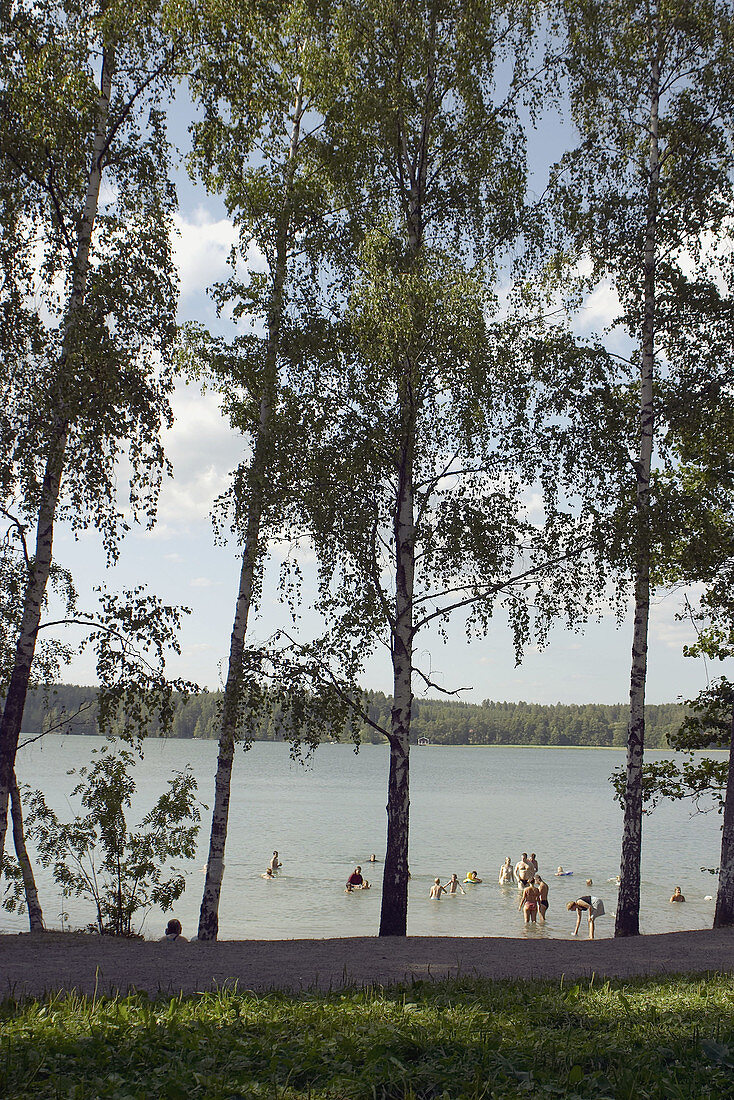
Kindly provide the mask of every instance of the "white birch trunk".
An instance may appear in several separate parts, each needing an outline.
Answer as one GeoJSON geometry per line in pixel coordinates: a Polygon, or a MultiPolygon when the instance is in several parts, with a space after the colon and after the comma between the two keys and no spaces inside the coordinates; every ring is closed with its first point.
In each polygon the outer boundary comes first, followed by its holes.
{"type": "MultiPolygon", "coordinates": [[[[64,467],[70,424],[70,414],[62,397],[57,404],[48,437],[48,452],[38,511],[35,551],[25,591],[20,630],[0,728],[0,862],[5,849],[8,803],[13,781],[16,753],[34,655],[42,605],[52,564],[54,525],[64,467]]],[[[98,208],[102,171],[102,160],[106,143],[114,60],[113,51],[105,50],[103,55],[92,156],[83,208],[79,226],[71,289],[66,313],[58,376],[62,395],[64,390],[63,378],[73,347],[77,317],[84,303],[89,267],[89,253],[98,208]]]]}
{"type": "Polygon", "coordinates": [[[720,864],[717,896],[713,926],[717,928],[734,926],[734,709],[731,720],[730,745],[727,784],[724,805],[720,864]]]}
{"type": "MultiPolygon", "coordinates": [[[[404,362],[405,376],[399,380],[399,402],[402,432],[398,489],[395,505],[394,524],[396,579],[395,623],[391,639],[391,654],[393,669],[393,704],[391,719],[387,813],[388,823],[379,936],[405,936],[407,932],[409,825],[409,765],[414,635],[414,585],[416,546],[414,466],[418,418],[417,382],[421,368],[408,355],[404,362]]],[[[420,258],[424,237],[424,203],[428,178],[431,131],[436,109],[433,99],[435,79],[435,14],[431,19],[422,131],[414,161],[410,157],[406,139],[401,130],[398,155],[403,159],[403,172],[409,183],[406,214],[407,258],[411,264],[420,258]]],[[[421,318],[413,319],[417,330],[421,329],[421,318]]]]}
{"type": "MultiPolygon", "coordinates": [[[[413,610],[415,547],[414,503],[412,470],[415,438],[415,419],[411,408],[406,425],[406,440],[401,465],[396,517],[394,526],[396,551],[396,618],[391,647],[393,668],[393,705],[391,717],[390,754],[387,811],[388,824],[379,936],[405,936],[407,932],[408,856],[409,826],[409,746],[412,700],[413,610]]],[[[407,391],[405,401],[412,401],[412,395],[407,391]]],[[[410,373],[410,363],[405,367],[410,373]]]]}
{"type": "MultiPolygon", "coordinates": [[[[630,686],[630,713],[628,730],[626,784],[619,892],[614,936],[639,935],[639,928],[642,822],[642,777],[645,731],[645,705],[650,597],[650,479],[654,430],[654,408],[653,391],[655,360],[656,270],[656,239],[659,181],[659,153],[658,120],[660,75],[659,58],[655,56],[651,59],[647,214],[643,268],[644,292],[639,427],[640,439],[636,470],[636,532],[635,599],[630,686]]],[[[654,19],[654,50],[658,50],[657,15],[654,19]]]]}
{"type": "Polygon", "coordinates": [[[272,296],[268,319],[268,339],[266,351],[264,387],[260,402],[258,426],[249,478],[250,494],[248,505],[245,543],[234,622],[231,637],[227,679],[224,692],[208,860],[198,928],[198,940],[215,940],[218,934],[218,914],[224,870],[224,858],[228,824],[232,772],[241,689],[243,659],[247,627],[258,563],[263,550],[260,533],[270,452],[272,414],[276,400],[279,345],[288,257],[292,208],[292,187],[296,168],[303,108],[303,82],[298,79],[288,160],[285,175],[285,194],[279,222],[272,296]]]}
{"type": "Polygon", "coordinates": [[[42,910],[39,899],[32,864],[27,851],[25,840],[21,799],[15,775],[14,774],[10,795],[10,799],[15,852],[22,875],[29,921],[30,932],[46,931],[42,910]]]}

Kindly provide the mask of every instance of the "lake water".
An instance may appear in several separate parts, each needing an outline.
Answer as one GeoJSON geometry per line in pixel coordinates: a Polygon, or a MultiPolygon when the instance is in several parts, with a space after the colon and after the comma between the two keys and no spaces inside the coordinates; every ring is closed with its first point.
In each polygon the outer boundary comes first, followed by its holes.
{"type": "MultiPolygon", "coordinates": [[[[589,877],[608,914],[597,922],[597,937],[612,936],[619,864],[621,814],[607,777],[625,761],[621,751],[547,748],[428,746],[411,751],[411,805],[409,935],[569,937],[574,921],[565,903],[584,892],[589,877]],[[515,863],[523,851],[537,853],[540,871],[550,884],[547,926],[524,928],[516,889],[497,885],[498,868],[508,854],[515,863]],[[485,883],[438,902],[428,900],[429,887],[437,874],[445,882],[455,870],[461,879],[475,868],[485,883]],[[553,878],[557,865],[574,872],[573,877],[553,878]]],[[[307,767],[291,761],[285,744],[259,743],[236,755],[220,922],[220,938],[287,938],[377,935],[386,826],[387,746],[365,745],[356,755],[350,745],[322,745],[307,767]],[[348,895],[342,891],[347,876],[359,862],[375,889],[348,895]],[[260,878],[274,848],[279,850],[284,869],[274,882],[260,878]],[[366,862],[373,851],[381,862],[366,862]]],[[[721,818],[717,813],[693,814],[687,805],[663,803],[644,823],[641,926],[646,933],[711,927],[717,879],[700,868],[718,866],[721,818]],[[683,906],[668,903],[673,886],[680,885],[688,900],[683,906]]],[[[63,819],[72,820],[70,793],[76,780],[66,772],[88,762],[100,738],[51,735],[19,752],[18,780],[40,788],[63,819]]],[[[138,790],[130,821],[137,821],[162,791],[172,771],[190,764],[198,778],[200,800],[211,805],[217,748],[214,742],[157,740],[146,743],[144,762],[136,767],[138,790]]],[[[189,864],[187,891],[174,909],[188,936],[196,935],[210,820],[204,811],[197,859],[189,864]]],[[[93,921],[91,904],[62,896],[43,869],[38,870],[39,891],[48,927],[60,927],[62,910],[76,927],[93,921]]],[[[146,918],[144,932],[154,939],[161,935],[167,918],[155,910],[146,918]]],[[[1,930],[25,930],[26,919],[0,911],[1,930]]],[[[666,754],[650,752],[649,760],[666,754]]]]}

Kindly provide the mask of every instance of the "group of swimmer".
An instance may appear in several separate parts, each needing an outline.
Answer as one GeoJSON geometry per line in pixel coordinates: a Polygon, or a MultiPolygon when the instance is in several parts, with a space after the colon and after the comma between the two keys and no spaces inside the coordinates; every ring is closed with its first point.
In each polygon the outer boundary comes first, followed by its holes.
{"type": "Polygon", "coordinates": [[[518,911],[522,911],[525,923],[536,923],[539,917],[541,923],[545,923],[545,916],[549,906],[548,897],[548,884],[539,873],[536,854],[534,852],[529,855],[524,853],[513,869],[511,859],[508,855],[499,872],[498,880],[501,885],[507,885],[516,882],[521,893],[518,911]]]}
{"type": "MultiPolygon", "coordinates": [[[[548,885],[538,872],[538,863],[534,852],[529,855],[525,852],[513,869],[511,860],[508,856],[499,871],[499,883],[508,884],[515,880],[522,893],[518,909],[523,911],[525,923],[536,923],[538,916],[543,924],[548,907],[548,885]]],[[[603,900],[591,894],[586,894],[579,897],[567,904],[567,911],[576,913],[576,926],[572,935],[578,935],[582,912],[587,914],[589,934],[590,940],[595,938],[595,918],[604,914],[605,910],[603,900]]],[[[554,877],[564,877],[571,874],[559,866],[554,877]]],[[[586,886],[590,888],[593,884],[591,879],[586,879],[586,886]]]]}
{"type": "MultiPolygon", "coordinates": [[[[445,884],[441,884],[440,877],[436,877],[430,891],[429,897],[432,899],[440,899],[444,893],[453,895],[459,892],[465,894],[463,887],[459,881],[457,874],[453,873],[450,878],[445,884]]],[[[468,874],[464,882],[474,882],[481,883],[482,880],[475,877],[471,879],[470,874],[476,876],[477,872],[475,871],[468,874]]]]}
{"type": "MultiPolygon", "coordinates": [[[[516,884],[521,893],[518,911],[522,911],[526,925],[538,922],[545,923],[545,917],[548,907],[548,885],[539,873],[536,854],[532,852],[529,857],[525,852],[513,868],[511,856],[507,856],[499,871],[498,882],[503,886],[516,884]]],[[[576,911],[576,926],[572,934],[578,935],[582,913],[587,913],[589,938],[594,940],[595,918],[605,913],[603,900],[588,893],[567,904],[567,911],[576,911]]],[[[435,878],[429,894],[430,899],[438,900],[444,895],[467,894],[455,872],[448,881],[442,885],[440,877],[435,878]]],[[[357,890],[367,890],[371,888],[369,881],[363,877],[361,866],[357,865],[346,881],[345,892],[350,893],[357,890]]],[[[178,920],[173,919],[168,922],[163,939],[169,941],[188,942],[182,935],[182,926],[178,920]]],[[[274,850],[266,870],[260,877],[273,880],[282,867],[278,851],[274,850]]],[[[463,881],[465,885],[480,885],[483,881],[476,870],[470,870],[463,881]]],[[[670,899],[671,903],[686,902],[680,886],[676,886],[670,899]]],[[[554,877],[573,875],[559,866],[554,877]]],[[[377,863],[377,857],[374,853],[369,856],[369,862],[377,863]]],[[[586,887],[592,887],[592,879],[586,879],[586,887]]]]}
{"type": "MultiPolygon", "coordinates": [[[[361,875],[361,866],[357,865],[352,873],[348,877],[345,887],[345,892],[350,893],[356,890],[366,890],[371,888],[369,881],[361,875]]],[[[279,852],[275,850],[266,870],[262,873],[261,878],[273,880],[282,867],[282,863],[279,858],[279,852]]],[[[377,857],[375,853],[372,853],[369,858],[369,862],[373,863],[377,862],[377,857]]]]}
{"type": "MultiPolygon", "coordinates": [[[[544,924],[549,904],[548,898],[549,886],[539,872],[536,854],[523,852],[520,860],[513,866],[511,856],[507,857],[499,870],[498,881],[501,886],[516,885],[521,894],[517,911],[522,911],[526,925],[539,922],[544,924]]],[[[573,934],[577,936],[582,913],[587,912],[590,939],[595,937],[595,918],[605,913],[603,900],[588,893],[567,904],[567,911],[576,911],[577,921],[573,934]]],[[[430,898],[440,898],[443,893],[456,893],[457,888],[464,892],[455,874],[446,885],[441,885],[440,879],[436,878],[430,892],[430,898]]],[[[475,870],[467,874],[464,883],[482,883],[475,870]]],[[[555,875],[559,877],[569,874],[560,865],[555,875]]],[[[587,888],[592,886],[592,879],[586,879],[587,888]]]]}
{"type": "MultiPolygon", "coordinates": [[[[443,894],[455,895],[459,890],[462,894],[466,894],[455,872],[448,881],[442,886],[440,877],[436,877],[430,891],[429,897],[432,899],[440,899],[443,894]]],[[[483,880],[479,878],[477,870],[470,870],[467,874],[464,880],[464,884],[482,884],[483,880]]]]}
{"type": "MultiPolygon", "coordinates": [[[[345,893],[351,893],[356,890],[367,890],[371,888],[370,882],[362,876],[361,870],[361,866],[357,865],[354,870],[348,878],[345,887],[345,893]]],[[[377,863],[377,857],[374,852],[369,857],[369,863],[377,863]]]]}

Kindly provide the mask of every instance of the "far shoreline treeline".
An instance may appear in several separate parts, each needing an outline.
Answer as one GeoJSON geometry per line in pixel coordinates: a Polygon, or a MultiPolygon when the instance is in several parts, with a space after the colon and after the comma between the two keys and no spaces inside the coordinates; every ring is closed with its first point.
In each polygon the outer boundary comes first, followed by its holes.
{"type": "MultiPolygon", "coordinates": [[[[417,698],[414,703],[411,725],[411,742],[424,738],[437,745],[520,745],[599,747],[622,747],[626,745],[628,710],[627,704],[560,704],[550,705],[522,702],[498,702],[487,700],[479,704],[450,700],[417,698]]],[[[62,684],[51,688],[37,688],[29,692],[23,720],[23,732],[28,735],[44,730],[85,735],[98,734],[94,687],[62,684]]],[[[219,729],[218,720],[222,692],[204,692],[185,700],[178,698],[169,738],[215,740],[219,729]]],[[[681,703],[646,706],[646,744],[651,749],[668,748],[668,736],[678,730],[687,711],[681,703]]],[[[380,692],[365,692],[371,720],[388,729],[393,699],[380,692]]],[[[277,741],[286,739],[275,712],[261,723],[252,740],[277,741]]],[[[366,743],[379,743],[386,740],[365,724],[361,739],[366,743]]],[[[153,721],[150,733],[157,737],[158,727],[153,721]]]]}

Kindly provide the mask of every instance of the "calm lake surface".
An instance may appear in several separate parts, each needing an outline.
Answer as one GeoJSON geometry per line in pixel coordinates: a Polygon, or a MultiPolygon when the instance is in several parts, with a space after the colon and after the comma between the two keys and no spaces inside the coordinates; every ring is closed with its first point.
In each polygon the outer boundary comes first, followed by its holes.
{"type": "MultiPolygon", "coordinates": [[[[608,915],[597,922],[597,938],[612,936],[619,864],[621,814],[607,777],[625,762],[621,751],[522,747],[426,747],[411,751],[410,935],[569,937],[575,921],[564,906],[578,895],[590,892],[603,898],[608,915]],[[550,882],[548,924],[524,930],[516,889],[497,885],[498,868],[508,854],[515,863],[523,851],[536,851],[541,874],[550,882]],[[462,878],[476,868],[485,883],[438,902],[428,900],[430,885],[438,874],[444,883],[454,871],[462,878]],[[573,877],[553,878],[557,865],[574,872],[573,877]]],[[[366,745],[356,755],[350,745],[321,745],[308,766],[292,762],[286,745],[262,742],[236,754],[220,922],[220,938],[290,938],[377,935],[386,826],[387,747],[366,745]],[[342,885],[358,863],[375,888],[346,896],[342,885]],[[274,849],[278,849],[284,869],[274,882],[260,878],[274,849]],[[371,852],[377,853],[378,864],[367,863],[371,852]]],[[[681,804],[662,804],[644,822],[641,924],[644,933],[711,927],[717,879],[700,868],[718,866],[721,817],[715,812],[702,815],[681,804]],[[688,900],[683,906],[668,903],[674,885],[680,885],[688,900]]],[[[104,743],[101,738],[51,735],[18,753],[18,780],[40,788],[64,821],[73,817],[69,796],[76,780],[66,772],[89,762],[92,749],[104,743]]],[[[138,790],[130,821],[137,822],[161,793],[172,771],[190,764],[198,778],[200,801],[211,805],[217,749],[215,742],[153,740],[146,743],[144,761],[136,767],[138,790]]],[[[196,934],[210,823],[210,814],[204,810],[197,858],[188,865],[188,887],[175,909],[188,937],[196,934]]],[[[46,873],[39,870],[39,891],[48,927],[60,927],[62,911],[76,928],[93,921],[92,905],[74,898],[64,899],[46,873]]],[[[143,932],[151,938],[161,937],[167,917],[155,910],[147,916],[143,932]]],[[[0,930],[25,930],[26,918],[0,911],[0,930]]],[[[651,751],[648,760],[670,754],[651,751]]]]}

